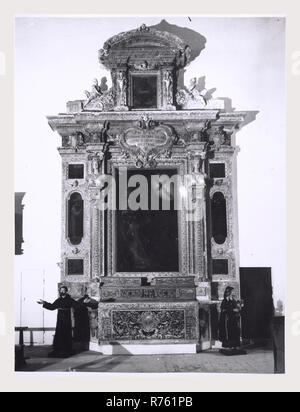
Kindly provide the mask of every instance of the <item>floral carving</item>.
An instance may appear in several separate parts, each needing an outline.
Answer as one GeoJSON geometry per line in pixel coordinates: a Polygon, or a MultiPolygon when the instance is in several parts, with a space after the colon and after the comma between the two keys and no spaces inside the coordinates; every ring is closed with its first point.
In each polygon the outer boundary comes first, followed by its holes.
{"type": "Polygon", "coordinates": [[[113,311],[112,317],[113,335],[113,339],[124,340],[138,340],[157,339],[161,340],[170,339],[185,339],[185,331],[184,310],[168,310],[162,311],[152,310],[150,311],[113,311]]]}

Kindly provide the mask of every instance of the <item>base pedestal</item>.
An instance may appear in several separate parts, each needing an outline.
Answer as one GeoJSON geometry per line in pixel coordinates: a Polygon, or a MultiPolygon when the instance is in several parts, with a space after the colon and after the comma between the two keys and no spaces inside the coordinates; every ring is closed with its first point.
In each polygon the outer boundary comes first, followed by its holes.
{"type": "Polygon", "coordinates": [[[124,344],[120,342],[113,342],[110,344],[99,345],[96,343],[90,343],[90,350],[101,353],[104,355],[151,355],[155,354],[159,355],[166,354],[197,354],[197,344],[124,344]]]}
{"type": "Polygon", "coordinates": [[[195,300],[188,302],[113,302],[115,303],[101,302],[99,305],[99,345],[92,345],[94,350],[107,354],[145,354],[196,353],[199,336],[198,319],[198,304],[195,300]]]}

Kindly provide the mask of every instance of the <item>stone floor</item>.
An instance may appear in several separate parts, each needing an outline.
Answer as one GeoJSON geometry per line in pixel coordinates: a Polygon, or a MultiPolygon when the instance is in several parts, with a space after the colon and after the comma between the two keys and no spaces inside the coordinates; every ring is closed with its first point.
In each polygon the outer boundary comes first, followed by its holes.
{"type": "Polygon", "coordinates": [[[47,355],[51,348],[44,346],[38,347],[25,347],[26,366],[21,370],[27,372],[99,372],[124,373],[213,373],[274,374],[274,368],[273,351],[265,349],[248,349],[248,355],[228,357],[220,354],[217,350],[213,350],[197,354],[177,355],[140,355],[136,356],[124,355],[120,355],[104,356],[95,352],[84,352],[67,359],[49,359],[47,355]]]}

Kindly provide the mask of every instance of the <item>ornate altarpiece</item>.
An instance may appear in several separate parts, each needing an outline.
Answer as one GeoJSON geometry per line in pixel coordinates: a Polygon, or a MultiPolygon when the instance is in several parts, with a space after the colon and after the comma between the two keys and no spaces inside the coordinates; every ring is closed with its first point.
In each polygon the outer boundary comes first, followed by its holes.
{"type": "Polygon", "coordinates": [[[216,338],[216,314],[226,285],[233,285],[239,292],[238,275],[239,267],[237,225],[235,133],[246,123],[247,112],[226,111],[224,101],[206,97],[205,92],[197,87],[197,79],[192,80],[189,87],[179,86],[179,75],[190,61],[191,49],[178,36],[142,25],[139,29],[120,34],[108,40],[99,52],[99,62],[111,72],[112,88],[108,89],[105,77],[100,84],[95,81],[86,99],[68,102],[66,113],[48,117],[49,125],[62,136],[62,146],[58,149],[62,159],[62,240],[61,283],[69,285],[71,296],[80,297],[86,293],[100,301],[98,313],[91,313],[92,347],[107,353],[117,353],[119,348],[134,353],[178,353],[195,352],[197,348],[208,349],[216,338]],[[187,210],[180,210],[168,220],[178,225],[175,231],[176,243],[169,235],[167,225],[163,230],[159,226],[165,219],[155,215],[156,223],[152,225],[160,235],[147,240],[148,249],[139,233],[147,231],[146,218],[152,220],[148,215],[138,219],[134,214],[126,214],[124,226],[120,215],[115,210],[101,211],[96,204],[102,189],[101,178],[104,174],[115,176],[123,167],[133,173],[170,172],[194,177],[192,184],[180,191],[181,201],[190,190],[200,219],[187,219],[187,210]],[[135,255],[140,254],[134,264],[125,258],[131,251],[135,255]],[[157,255],[157,266],[151,255],[151,246],[157,255]],[[170,246],[164,253],[170,257],[163,260],[165,244],[170,246]],[[122,243],[126,252],[122,255],[122,243]]]}

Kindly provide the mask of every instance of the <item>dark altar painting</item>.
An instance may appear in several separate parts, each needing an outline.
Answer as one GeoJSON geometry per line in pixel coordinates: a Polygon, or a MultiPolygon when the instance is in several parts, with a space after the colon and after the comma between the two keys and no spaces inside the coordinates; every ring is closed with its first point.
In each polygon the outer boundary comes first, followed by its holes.
{"type": "MultiPolygon", "coordinates": [[[[178,172],[175,170],[165,169],[167,170],[146,170],[142,171],[132,170],[127,170],[127,179],[129,180],[131,176],[138,174],[145,176],[148,182],[148,210],[116,210],[116,268],[117,272],[179,272],[178,241],[178,213],[175,207],[174,187],[171,184],[170,199],[170,210],[162,210],[162,191],[159,192],[160,204],[159,210],[151,210],[151,176],[156,175],[166,175],[170,178],[178,172]]],[[[128,188],[128,198],[130,194],[136,188],[128,188]]],[[[117,192],[119,195],[119,183],[117,178],[117,192]]]]}

